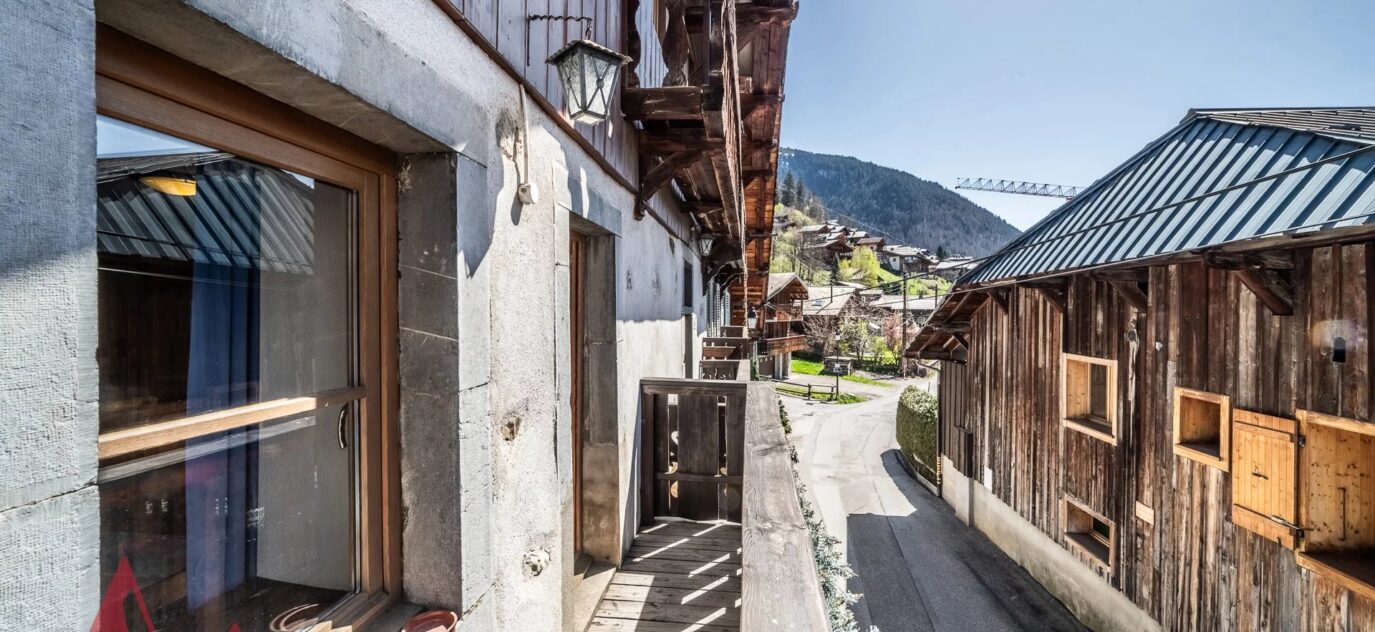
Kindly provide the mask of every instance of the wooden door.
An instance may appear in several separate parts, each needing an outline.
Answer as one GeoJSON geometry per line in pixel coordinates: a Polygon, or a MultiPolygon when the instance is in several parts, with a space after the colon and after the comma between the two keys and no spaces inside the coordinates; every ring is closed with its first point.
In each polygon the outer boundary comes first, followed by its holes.
{"type": "Polygon", "coordinates": [[[586,246],[585,236],[573,231],[570,235],[570,294],[569,298],[570,324],[570,395],[572,431],[571,447],[573,498],[574,551],[579,554],[583,549],[582,455],[583,429],[583,412],[584,334],[586,246]]]}

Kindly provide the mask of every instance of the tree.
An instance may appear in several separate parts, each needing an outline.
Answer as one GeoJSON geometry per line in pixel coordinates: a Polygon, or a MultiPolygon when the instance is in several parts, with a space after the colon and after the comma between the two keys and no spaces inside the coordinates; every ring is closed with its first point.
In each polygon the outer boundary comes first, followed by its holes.
{"type": "Polygon", "coordinates": [[[948,253],[943,244],[937,247],[936,254],[936,258],[943,261],[948,258],[948,253]]]}
{"type": "Polygon", "coordinates": [[[840,269],[841,278],[853,280],[863,284],[867,287],[874,287],[879,284],[881,270],[881,266],[875,252],[870,247],[858,247],[853,250],[850,258],[841,260],[840,269]]]}
{"type": "Polygon", "coordinates": [[[783,205],[791,207],[796,206],[796,198],[797,180],[794,174],[790,170],[785,177],[779,196],[779,200],[783,205]]]}

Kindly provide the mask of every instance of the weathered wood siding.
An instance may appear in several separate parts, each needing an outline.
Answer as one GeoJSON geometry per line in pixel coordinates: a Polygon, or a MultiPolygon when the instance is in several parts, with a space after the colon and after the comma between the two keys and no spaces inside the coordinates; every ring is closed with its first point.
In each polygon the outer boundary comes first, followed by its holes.
{"type": "MultiPolygon", "coordinates": [[[[439,0],[452,4],[482,33],[484,38],[546,98],[557,108],[563,109],[565,101],[556,68],[546,63],[547,58],[568,42],[583,37],[584,21],[528,21],[530,15],[561,15],[593,18],[592,40],[618,51],[626,51],[625,0],[439,0]]],[[[626,178],[633,182],[638,181],[638,168],[635,150],[634,128],[620,115],[619,97],[615,98],[612,116],[605,122],[596,125],[576,124],[576,129],[626,178]]],[[[635,20],[640,25],[642,60],[639,72],[643,86],[658,86],[664,73],[661,51],[657,31],[645,29],[652,26],[656,3],[652,0],[641,0],[635,20]]]]}
{"type": "Polygon", "coordinates": [[[1231,274],[1196,262],[1150,268],[1147,312],[1139,313],[1107,284],[1080,275],[1071,281],[1064,315],[1034,289],[1012,289],[1006,311],[990,300],[973,317],[968,365],[944,363],[940,387],[943,452],[963,474],[991,481],[991,491],[1031,523],[1063,544],[1058,503],[1068,492],[1118,525],[1117,566],[1103,578],[1170,630],[1375,630],[1375,603],[1295,564],[1294,553],[1232,524],[1230,474],[1172,453],[1172,396],[1175,385],[1229,395],[1234,407],[1289,418],[1300,408],[1371,421],[1371,290],[1375,277],[1375,243],[1303,249],[1295,252],[1296,306],[1292,316],[1274,316],[1231,274]],[[1119,441],[1115,447],[1059,425],[1059,356],[1062,351],[1117,360],[1119,441]],[[1347,338],[1347,359],[1339,368],[1327,355],[1333,334],[1347,338]],[[973,433],[972,455],[967,453],[964,428],[973,433]]]}

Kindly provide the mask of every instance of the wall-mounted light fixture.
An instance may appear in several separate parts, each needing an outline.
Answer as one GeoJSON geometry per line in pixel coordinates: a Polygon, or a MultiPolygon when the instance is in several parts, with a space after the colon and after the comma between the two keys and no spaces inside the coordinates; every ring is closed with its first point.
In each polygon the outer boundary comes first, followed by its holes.
{"type": "Polygon", "coordinates": [[[700,255],[704,257],[708,257],[713,249],[715,242],[715,236],[709,233],[700,233],[697,238],[697,245],[700,255]]]}
{"type": "Polygon", "coordinates": [[[576,122],[590,124],[599,123],[607,119],[620,68],[633,60],[592,40],[592,19],[587,17],[547,15],[535,15],[528,18],[530,22],[541,20],[582,21],[588,24],[583,39],[571,41],[551,56],[547,61],[558,69],[569,115],[576,122]]]}

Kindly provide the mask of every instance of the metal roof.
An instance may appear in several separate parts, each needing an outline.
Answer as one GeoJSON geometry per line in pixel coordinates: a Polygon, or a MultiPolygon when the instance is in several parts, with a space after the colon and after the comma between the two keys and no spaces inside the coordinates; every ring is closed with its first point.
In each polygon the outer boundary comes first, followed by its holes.
{"type": "Polygon", "coordinates": [[[206,153],[98,159],[97,245],[100,252],[104,253],[310,274],[314,260],[314,232],[315,194],[306,184],[285,172],[241,161],[226,153],[206,153]],[[139,175],[179,169],[196,180],[197,193],[189,197],[162,194],[138,182],[139,175]]]}
{"type": "Polygon", "coordinates": [[[1282,233],[1302,233],[1372,223],[1375,215],[1375,108],[1268,110],[1195,110],[1179,125],[961,277],[960,284],[979,284],[1120,263],[1282,233]]]}

